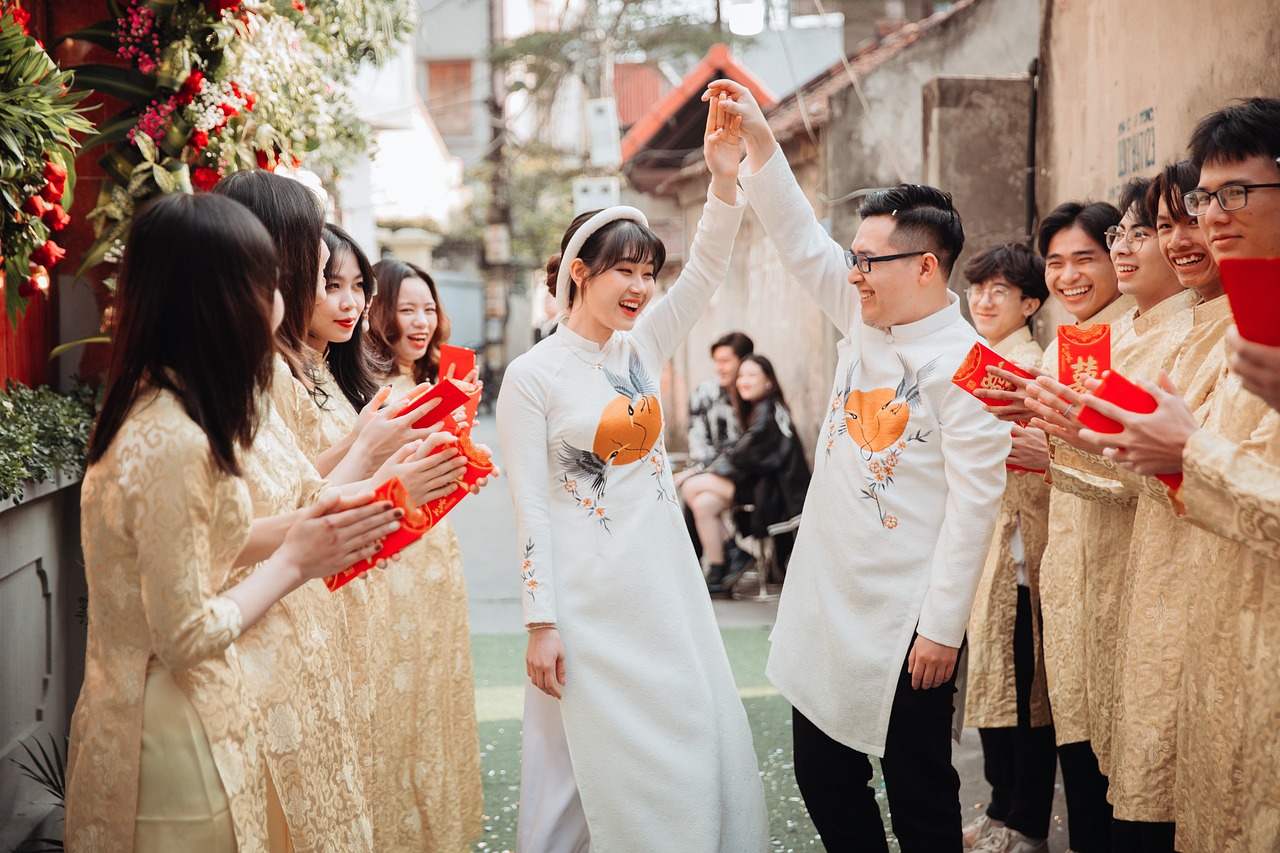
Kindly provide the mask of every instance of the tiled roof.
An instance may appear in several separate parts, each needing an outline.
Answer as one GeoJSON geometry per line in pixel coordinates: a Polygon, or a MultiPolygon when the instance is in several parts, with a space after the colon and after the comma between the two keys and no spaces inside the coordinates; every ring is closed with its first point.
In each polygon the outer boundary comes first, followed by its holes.
{"type": "Polygon", "coordinates": [[[621,143],[622,159],[624,164],[649,145],[668,123],[688,103],[699,99],[708,82],[721,77],[729,77],[745,85],[764,109],[768,109],[776,100],[752,73],[733,59],[726,44],[717,44],[712,46],[708,53],[683,79],[680,85],[667,93],[640,118],[624,136],[621,143]]]}
{"type": "Polygon", "coordinates": [[[627,63],[619,62],[614,65],[614,90],[619,121],[624,128],[629,128],[642,118],[660,98],[672,89],[672,85],[662,73],[650,66],[642,63],[627,63]]]}
{"type": "MultiPolygon", "coordinates": [[[[772,129],[780,141],[805,132],[804,117],[800,105],[801,96],[811,125],[815,130],[824,125],[830,116],[829,98],[852,85],[842,63],[837,63],[826,71],[812,79],[784,98],[771,110],[766,110],[766,116],[772,129]]],[[[847,58],[853,74],[860,77],[876,69],[933,30],[974,5],[979,0],[960,0],[948,9],[923,20],[905,24],[894,32],[878,40],[868,40],[847,58]]]]}

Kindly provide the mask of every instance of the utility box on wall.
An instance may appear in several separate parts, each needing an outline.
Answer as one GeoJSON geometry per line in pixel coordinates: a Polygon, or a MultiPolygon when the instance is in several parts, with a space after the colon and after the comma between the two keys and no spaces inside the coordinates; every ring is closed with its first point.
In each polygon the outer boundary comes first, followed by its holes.
{"type": "Polygon", "coordinates": [[[575,216],[587,211],[601,209],[619,205],[621,192],[620,182],[617,177],[585,177],[573,179],[573,199],[575,216]]]}

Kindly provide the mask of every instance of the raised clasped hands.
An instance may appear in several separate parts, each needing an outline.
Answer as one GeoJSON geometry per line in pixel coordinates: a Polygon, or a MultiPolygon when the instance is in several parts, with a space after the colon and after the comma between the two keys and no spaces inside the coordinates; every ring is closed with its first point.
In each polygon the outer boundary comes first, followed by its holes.
{"type": "Polygon", "coordinates": [[[719,109],[738,120],[733,130],[745,143],[749,162],[753,171],[758,171],[774,153],[777,143],[760,106],[748,87],[729,79],[722,78],[710,82],[701,99],[707,101],[720,100],[719,109]]]}

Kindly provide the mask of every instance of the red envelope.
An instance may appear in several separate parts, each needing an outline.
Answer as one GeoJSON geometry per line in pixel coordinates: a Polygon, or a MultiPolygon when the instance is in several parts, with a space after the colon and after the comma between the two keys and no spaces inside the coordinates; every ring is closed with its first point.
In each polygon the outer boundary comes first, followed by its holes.
{"type": "MultiPolygon", "coordinates": [[[[491,475],[495,469],[491,458],[472,443],[467,427],[449,418],[442,427],[457,437],[456,447],[466,460],[466,468],[461,478],[458,488],[448,495],[425,505],[421,508],[429,518],[429,527],[435,525],[465,497],[469,494],[469,487],[484,477],[491,475]]],[[[450,445],[444,445],[434,452],[440,452],[450,445]]]]}
{"type": "Polygon", "coordinates": [[[1218,263],[1224,289],[1241,336],[1247,340],[1269,346],[1280,346],[1280,258],[1227,258],[1218,263]]]}
{"type": "Polygon", "coordinates": [[[415,429],[425,429],[442,422],[453,423],[452,413],[467,402],[468,394],[460,384],[452,380],[444,379],[406,403],[400,413],[415,409],[434,399],[440,399],[440,404],[418,419],[413,425],[415,429]]]}
{"type": "MultiPolygon", "coordinates": [[[[1095,396],[1128,411],[1140,414],[1155,412],[1157,404],[1153,396],[1120,374],[1112,370],[1108,370],[1103,374],[1100,385],[1094,393],[1095,396]]],[[[1086,405],[1077,416],[1079,421],[1088,428],[1100,433],[1113,434],[1120,433],[1124,429],[1121,424],[1086,405]]],[[[1160,474],[1154,475],[1172,489],[1177,490],[1183,479],[1183,474],[1160,474]]]]}
{"type": "Polygon", "coordinates": [[[1001,369],[1028,380],[1034,380],[1032,376],[979,342],[975,344],[953,376],[952,382],[981,401],[988,404],[1001,405],[1003,401],[984,399],[980,392],[984,389],[1012,391],[1017,388],[1010,382],[987,372],[989,366],[1001,369]]]}
{"type": "MultiPolygon", "coordinates": [[[[440,377],[447,377],[451,366],[453,370],[452,378],[461,382],[476,368],[476,351],[466,348],[447,345],[441,347],[440,361],[438,367],[440,377]]],[[[480,390],[469,393],[464,405],[468,424],[473,423],[477,416],[480,399],[480,390]]]]}
{"type": "MultiPolygon", "coordinates": [[[[973,346],[953,376],[952,382],[985,404],[999,405],[1004,402],[988,398],[983,398],[979,392],[984,389],[990,389],[1012,391],[1017,389],[1011,382],[986,372],[988,366],[993,366],[1031,381],[1035,378],[1012,363],[1004,359],[987,346],[979,342],[973,346]]],[[[1043,470],[1029,469],[1021,466],[1006,464],[1008,470],[1044,474],[1043,470]]]]}
{"type": "Polygon", "coordinates": [[[382,547],[374,556],[354,564],[346,569],[324,579],[325,585],[332,593],[374,566],[381,560],[387,559],[422,537],[433,526],[428,515],[410,503],[407,491],[398,478],[393,477],[375,490],[375,500],[388,500],[406,512],[400,520],[400,528],[384,538],[382,547]]]}
{"type": "Polygon", "coordinates": [[[1087,392],[1083,382],[1087,378],[1098,378],[1111,367],[1110,336],[1110,327],[1107,323],[1085,326],[1064,325],[1058,327],[1057,339],[1058,345],[1058,367],[1059,381],[1081,393],[1087,392]]]}

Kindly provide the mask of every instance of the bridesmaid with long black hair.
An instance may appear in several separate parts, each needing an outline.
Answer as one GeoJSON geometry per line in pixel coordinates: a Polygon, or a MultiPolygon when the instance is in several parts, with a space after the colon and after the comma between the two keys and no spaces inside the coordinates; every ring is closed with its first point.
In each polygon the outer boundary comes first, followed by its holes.
{"type": "Polygon", "coordinates": [[[399,513],[367,492],[350,498],[328,497],[297,514],[252,525],[252,502],[243,478],[247,455],[265,420],[262,404],[271,375],[272,333],[282,314],[274,246],[262,225],[240,205],[218,197],[171,194],[143,207],[134,219],[119,276],[112,361],[103,407],[91,440],[81,502],[85,567],[90,592],[86,676],[72,721],[66,805],[66,840],[68,850],[257,851],[266,847],[266,786],[258,745],[261,731],[233,642],[306,583],[375,553],[378,539],[393,530],[399,513]],[[253,570],[232,568],[261,559],[253,570]]]}
{"type": "MultiPolygon", "coordinates": [[[[367,788],[373,768],[366,760],[371,734],[368,714],[377,697],[366,663],[368,613],[357,591],[334,594],[314,583],[288,601],[284,613],[240,642],[248,676],[266,726],[265,753],[279,807],[272,810],[272,850],[314,851],[375,849],[367,788]]],[[[258,515],[273,515],[307,505],[325,482],[346,483],[398,475],[417,504],[448,492],[461,466],[447,454],[428,455],[449,437],[432,436],[421,442],[404,444],[422,433],[406,435],[409,418],[394,419],[367,406],[368,422],[352,446],[326,460],[320,400],[325,399],[323,356],[306,343],[312,316],[324,293],[323,268],[329,253],[322,240],[325,214],[317,196],[301,183],[264,171],[233,172],[213,190],[243,203],[269,228],[281,259],[284,318],[276,334],[277,355],[271,387],[272,409],[278,414],[255,442],[247,472],[258,515]]]]}

